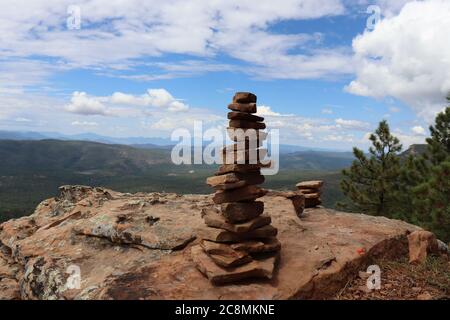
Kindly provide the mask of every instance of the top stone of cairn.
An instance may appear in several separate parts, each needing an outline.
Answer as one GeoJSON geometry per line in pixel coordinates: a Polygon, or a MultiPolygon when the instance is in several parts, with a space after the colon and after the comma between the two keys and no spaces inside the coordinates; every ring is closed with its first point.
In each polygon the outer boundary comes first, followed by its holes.
{"type": "Polygon", "coordinates": [[[257,97],[253,93],[247,92],[238,92],[234,95],[233,99],[233,103],[241,103],[245,104],[252,103],[256,103],[257,101],[257,97]]]}

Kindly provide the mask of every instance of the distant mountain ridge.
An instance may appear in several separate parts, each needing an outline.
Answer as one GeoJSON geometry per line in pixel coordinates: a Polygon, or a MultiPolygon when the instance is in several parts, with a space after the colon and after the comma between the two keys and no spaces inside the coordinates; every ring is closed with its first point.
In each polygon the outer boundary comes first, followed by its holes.
{"type": "Polygon", "coordinates": [[[96,173],[109,174],[114,174],[145,171],[150,166],[158,164],[166,164],[170,162],[170,154],[166,151],[156,149],[152,150],[145,150],[123,145],[105,144],[96,142],[82,141],[44,140],[22,140],[18,141],[10,140],[0,140],[0,157],[2,161],[0,168],[0,173],[9,175],[13,174],[36,173],[48,171],[56,172],[61,171],[67,171],[90,174],[96,173]]]}
{"type": "MultiPolygon", "coordinates": [[[[76,172],[93,172],[100,173],[108,172],[114,174],[125,172],[131,172],[135,173],[146,171],[150,166],[159,165],[175,166],[171,160],[171,148],[151,145],[144,145],[134,146],[86,141],[58,140],[54,139],[41,139],[39,140],[0,140],[0,157],[2,161],[0,172],[8,173],[13,172],[20,173],[47,170],[55,171],[66,170],[76,172]]],[[[319,170],[338,170],[350,165],[354,155],[350,152],[335,152],[306,150],[284,154],[280,159],[280,169],[319,170]]]]}
{"type": "Polygon", "coordinates": [[[410,155],[414,155],[414,156],[423,154],[425,153],[427,148],[427,144],[413,144],[407,149],[403,152],[402,152],[400,156],[405,158],[409,156],[410,155]]]}
{"type": "Polygon", "coordinates": [[[85,133],[72,135],[68,135],[55,132],[42,132],[24,131],[26,132],[18,131],[8,131],[0,130],[0,140],[38,140],[51,139],[64,140],[87,141],[98,142],[108,144],[115,144],[134,145],[145,144],[157,146],[165,146],[175,144],[170,139],[154,137],[153,138],[139,137],[112,137],[104,136],[92,133],[85,133]]]}
{"type": "MultiPolygon", "coordinates": [[[[12,131],[8,131],[0,130],[0,140],[36,140],[53,139],[71,141],[86,141],[97,142],[107,144],[116,144],[129,145],[137,148],[148,149],[162,148],[166,149],[178,143],[168,138],[154,137],[112,137],[100,135],[93,133],[84,133],[72,135],[68,135],[55,132],[12,131]]],[[[281,154],[292,153],[302,151],[333,151],[341,152],[336,150],[324,148],[312,147],[307,147],[294,145],[280,144],[279,146],[279,150],[281,154]]]]}

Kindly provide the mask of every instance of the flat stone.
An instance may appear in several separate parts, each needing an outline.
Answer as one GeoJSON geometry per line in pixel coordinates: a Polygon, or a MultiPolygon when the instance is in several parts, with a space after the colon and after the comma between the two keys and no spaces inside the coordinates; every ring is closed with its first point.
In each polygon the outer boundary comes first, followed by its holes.
{"type": "Polygon", "coordinates": [[[281,243],[276,237],[271,238],[263,239],[259,241],[253,240],[245,241],[229,245],[233,249],[237,251],[242,251],[248,254],[263,253],[277,251],[281,250],[281,243]]]}
{"type": "Polygon", "coordinates": [[[306,199],[315,199],[320,198],[320,193],[310,193],[308,194],[302,194],[305,198],[306,199]]]}
{"type": "Polygon", "coordinates": [[[291,200],[295,210],[296,215],[299,217],[301,217],[305,207],[305,196],[301,194],[297,194],[294,196],[290,197],[291,200]]]}
{"type": "Polygon", "coordinates": [[[219,204],[233,202],[243,201],[254,200],[263,196],[266,194],[266,191],[263,189],[253,185],[249,185],[241,188],[229,190],[220,190],[215,193],[213,197],[214,203],[219,204]]]}
{"type": "Polygon", "coordinates": [[[277,235],[277,229],[270,225],[266,225],[260,228],[252,230],[246,233],[235,233],[220,229],[216,228],[207,228],[200,231],[202,239],[217,242],[225,242],[223,243],[232,242],[238,242],[246,240],[269,238],[273,237],[277,235]]]}
{"type": "Polygon", "coordinates": [[[222,214],[228,222],[233,223],[238,223],[247,221],[252,219],[260,215],[264,212],[264,203],[261,201],[255,201],[251,202],[226,203],[221,205],[221,210],[222,214]]]}
{"type": "Polygon", "coordinates": [[[263,141],[267,140],[268,133],[257,129],[247,128],[248,129],[242,128],[227,128],[227,133],[230,139],[235,142],[240,142],[249,141],[249,148],[255,148],[261,145],[263,141]]]}
{"type": "Polygon", "coordinates": [[[200,245],[203,249],[216,264],[222,267],[234,267],[245,264],[253,260],[246,252],[242,251],[237,251],[232,249],[230,245],[207,241],[204,240],[200,242],[200,245]]]}
{"type": "Polygon", "coordinates": [[[233,112],[229,112],[227,116],[229,120],[243,120],[255,122],[260,122],[264,121],[264,118],[259,116],[247,113],[242,112],[232,111],[233,112]]]}
{"type": "Polygon", "coordinates": [[[296,187],[299,189],[320,189],[323,185],[323,181],[318,180],[316,181],[303,181],[296,184],[296,187]]]}
{"type": "Polygon", "coordinates": [[[233,189],[231,188],[226,188],[226,186],[231,184],[233,185],[237,183],[242,182],[246,185],[252,185],[261,184],[265,182],[265,177],[257,172],[253,173],[236,173],[232,172],[227,174],[217,176],[209,177],[207,180],[207,184],[218,189],[233,189]]]}
{"type": "Polygon", "coordinates": [[[257,101],[257,96],[252,93],[248,92],[238,92],[234,95],[233,100],[233,102],[238,103],[256,103],[257,101]]]}
{"type": "Polygon", "coordinates": [[[264,129],[266,128],[266,124],[262,122],[253,122],[245,120],[230,120],[229,123],[229,127],[234,128],[254,129],[261,130],[259,129],[264,129]]]}
{"type": "Polygon", "coordinates": [[[223,175],[215,176],[207,178],[207,184],[216,189],[217,190],[227,190],[239,188],[244,186],[247,185],[246,181],[239,179],[239,177],[234,173],[231,173],[223,175]]]}
{"type": "Polygon", "coordinates": [[[210,209],[204,209],[204,214],[203,218],[207,226],[221,229],[236,233],[245,233],[269,224],[272,222],[270,216],[263,214],[259,216],[245,222],[234,224],[227,222],[224,216],[210,209]]]}
{"type": "Polygon", "coordinates": [[[262,141],[259,141],[259,145],[257,140],[257,143],[252,143],[255,145],[251,146],[250,147],[250,142],[247,140],[243,140],[233,144],[225,146],[226,147],[222,148],[222,153],[225,153],[232,152],[240,150],[253,150],[258,148],[262,146],[262,141]]]}
{"type": "Polygon", "coordinates": [[[311,194],[318,193],[321,191],[318,189],[299,189],[299,193],[300,192],[303,194],[311,194]]]}
{"type": "Polygon", "coordinates": [[[228,190],[240,188],[247,185],[252,185],[264,183],[265,177],[258,173],[241,173],[231,172],[233,173],[222,174],[224,175],[210,177],[206,179],[206,183],[212,187],[217,190],[228,190]]]}
{"type": "Polygon", "coordinates": [[[253,149],[251,150],[240,150],[228,152],[222,154],[222,160],[224,164],[257,164],[260,160],[264,160],[267,155],[267,149],[253,149]]]}
{"type": "Polygon", "coordinates": [[[251,278],[261,278],[272,279],[276,264],[279,259],[278,255],[260,260],[254,260],[244,265],[233,268],[224,268],[217,265],[214,262],[203,250],[200,246],[194,246],[191,250],[191,256],[198,270],[208,278],[213,284],[218,285],[236,282],[251,278]]]}
{"type": "Polygon", "coordinates": [[[259,164],[225,164],[219,167],[219,169],[216,175],[221,175],[234,172],[237,173],[260,173],[260,169],[270,167],[271,163],[267,164],[257,163],[259,164]]]}
{"type": "Polygon", "coordinates": [[[214,189],[217,190],[231,190],[241,188],[247,185],[248,184],[244,181],[238,181],[238,182],[226,184],[220,185],[215,186],[214,189]]]}
{"type": "Polygon", "coordinates": [[[315,207],[321,204],[320,194],[316,193],[314,194],[304,194],[305,200],[305,207],[308,208],[315,207]]]}
{"type": "Polygon", "coordinates": [[[255,113],[257,112],[257,108],[256,103],[232,103],[228,105],[228,109],[239,112],[251,113],[255,113]]]}

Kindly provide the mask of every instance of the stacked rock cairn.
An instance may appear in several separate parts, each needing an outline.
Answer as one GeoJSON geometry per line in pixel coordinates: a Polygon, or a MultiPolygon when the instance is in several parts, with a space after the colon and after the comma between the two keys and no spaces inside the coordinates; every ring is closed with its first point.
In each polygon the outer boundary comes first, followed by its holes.
{"type": "Polygon", "coordinates": [[[305,198],[305,206],[306,208],[310,208],[315,207],[321,205],[321,189],[323,185],[323,181],[305,181],[297,183],[296,186],[298,188],[299,192],[303,194],[305,198]]]}
{"type": "Polygon", "coordinates": [[[281,246],[276,237],[277,229],[271,225],[271,217],[264,213],[264,202],[256,200],[265,195],[266,191],[257,186],[265,181],[260,169],[270,165],[262,159],[267,156],[267,149],[260,148],[268,133],[261,131],[265,129],[264,118],[257,116],[256,95],[246,92],[239,92],[234,95],[233,102],[227,107],[232,111],[228,113],[229,124],[228,134],[234,144],[225,146],[222,151],[223,164],[219,169],[216,175],[207,179],[207,184],[216,190],[213,199],[215,207],[202,210],[202,216],[207,226],[202,235],[200,245],[192,247],[192,256],[197,267],[212,283],[217,285],[240,281],[245,279],[272,278],[278,260],[281,246]]]}

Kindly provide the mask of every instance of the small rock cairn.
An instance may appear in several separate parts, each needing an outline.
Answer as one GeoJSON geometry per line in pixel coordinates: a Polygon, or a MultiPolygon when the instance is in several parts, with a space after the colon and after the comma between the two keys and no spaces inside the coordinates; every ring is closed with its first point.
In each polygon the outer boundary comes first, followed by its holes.
{"type": "Polygon", "coordinates": [[[234,95],[233,102],[227,107],[232,111],[228,113],[229,124],[228,134],[235,143],[223,148],[223,164],[219,169],[216,175],[207,179],[207,184],[216,190],[212,201],[218,206],[213,209],[203,209],[202,215],[206,225],[200,245],[192,247],[192,257],[198,268],[213,284],[223,284],[251,278],[272,278],[278,259],[281,246],[276,237],[277,229],[272,226],[270,216],[264,213],[264,202],[255,200],[265,195],[266,191],[257,186],[265,181],[260,169],[269,165],[260,162],[267,154],[267,150],[260,148],[268,133],[261,131],[265,129],[264,118],[254,115],[257,111],[256,102],[257,98],[254,94],[246,92],[239,92],[234,95]]]}
{"type": "Polygon", "coordinates": [[[316,181],[305,181],[297,183],[296,186],[298,188],[299,192],[303,194],[305,198],[305,207],[308,208],[317,207],[315,206],[321,205],[321,189],[323,185],[323,181],[318,180],[316,181]]]}

